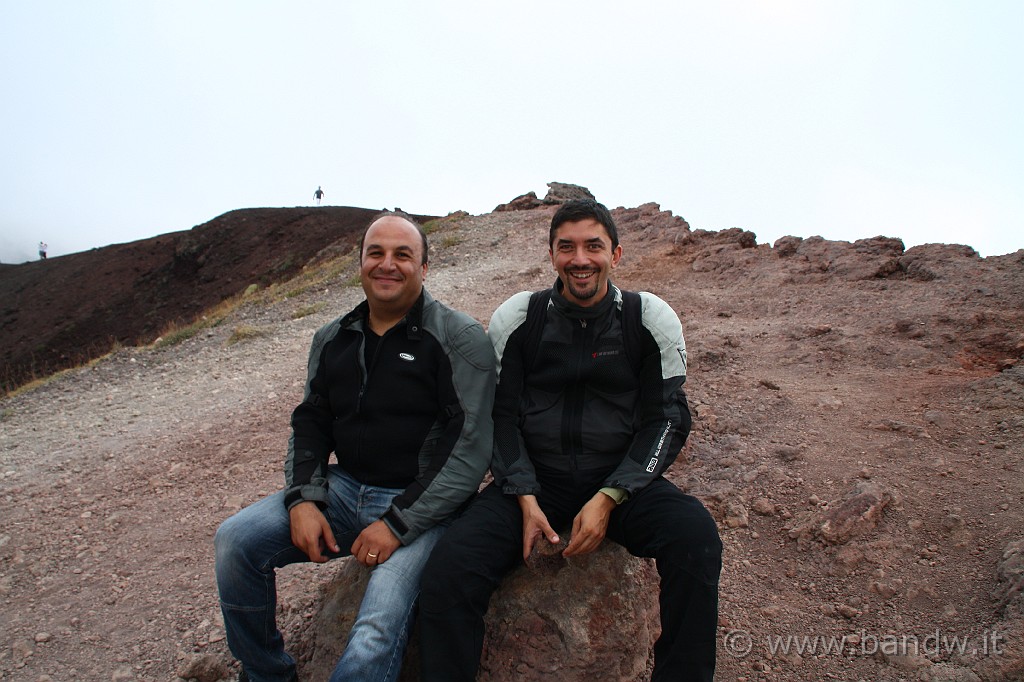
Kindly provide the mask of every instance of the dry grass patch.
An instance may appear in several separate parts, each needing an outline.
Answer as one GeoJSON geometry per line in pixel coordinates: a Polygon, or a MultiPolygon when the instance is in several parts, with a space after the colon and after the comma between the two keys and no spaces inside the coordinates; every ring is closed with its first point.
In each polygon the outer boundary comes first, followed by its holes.
{"type": "Polygon", "coordinates": [[[226,342],[229,345],[261,337],[267,335],[267,331],[258,327],[250,325],[240,325],[233,330],[226,342]]]}

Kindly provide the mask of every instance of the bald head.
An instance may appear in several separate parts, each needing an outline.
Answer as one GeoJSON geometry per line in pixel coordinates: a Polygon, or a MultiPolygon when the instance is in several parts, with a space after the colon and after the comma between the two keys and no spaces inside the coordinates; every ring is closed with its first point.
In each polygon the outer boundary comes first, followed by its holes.
{"type": "Polygon", "coordinates": [[[420,257],[420,263],[425,266],[428,261],[428,254],[429,250],[427,238],[423,227],[409,215],[402,211],[385,211],[378,214],[373,218],[360,240],[359,248],[361,262],[364,254],[367,236],[377,223],[381,221],[390,219],[392,220],[397,219],[406,223],[414,230],[418,233],[421,244],[420,257]]]}

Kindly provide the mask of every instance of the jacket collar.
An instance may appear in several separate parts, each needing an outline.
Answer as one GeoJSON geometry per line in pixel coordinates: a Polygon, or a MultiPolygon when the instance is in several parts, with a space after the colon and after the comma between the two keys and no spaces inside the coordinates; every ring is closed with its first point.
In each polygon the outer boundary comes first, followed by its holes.
{"type": "Polygon", "coordinates": [[[568,301],[562,293],[564,288],[562,281],[558,278],[552,288],[551,300],[558,311],[565,316],[571,319],[595,319],[604,315],[617,305],[617,302],[621,299],[621,295],[617,287],[610,282],[606,296],[594,306],[583,307],[568,301]]]}
{"type": "MultiPolygon", "coordinates": [[[[407,338],[417,340],[422,337],[423,312],[426,307],[432,304],[434,300],[424,286],[420,295],[402,320],[395,327],[404,325],[407,338]]],[[[342,328],[352,329],[362,331],[366,330],[369,311],[368,301],[364,299],[359,305],[343,317],[340,324],[342,328]]]]}

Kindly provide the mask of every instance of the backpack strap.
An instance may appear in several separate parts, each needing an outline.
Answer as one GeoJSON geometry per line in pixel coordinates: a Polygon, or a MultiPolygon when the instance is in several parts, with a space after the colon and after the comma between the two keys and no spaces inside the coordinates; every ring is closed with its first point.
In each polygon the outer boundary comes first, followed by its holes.
{"type": "Polygon", "coordinates": [[[541,340],[547,309],[551,294],[551,288],[531,293],[529,301],[525,323],[526,327],[526,342],[524,348],[524,368],[529,368],[533,366],[541,340]]]}
{"type": "Polygon", "coordinates": [[[642,300],[639,293],[624,290],[620,290],[623,300],[623,306],[621,318],[621,325],[623,333],[623,340],[625,352],[634,371],[638,377],[641,370],[644,355],[643,351],[642,316],[642,300]]]}

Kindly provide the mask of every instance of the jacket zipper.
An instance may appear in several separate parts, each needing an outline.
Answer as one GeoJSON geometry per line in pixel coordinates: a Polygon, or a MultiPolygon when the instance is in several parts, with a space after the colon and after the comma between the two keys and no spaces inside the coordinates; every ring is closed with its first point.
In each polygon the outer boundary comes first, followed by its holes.
{"type": "Polygon", "coordinates": [[[577,455],[582,452],[582,427],[583,401],[584,397],[581,386],[582,372],[582,366],[587,354],[586,342],[589,335],[587,331],[588,327],[586,319],[579,319],[580,328],[574,340],[574,345],[577,349],[574,389],[574,399],[571,406],[569,440],[570,469],[575,472],[578,468],[578,460],[577,455]]]}
{"type": "MultiPolygon", "coordinates": [[[[356,412],[361,418],[363,401],[372,371],[375,366],[387,333],[379,338],[375,346],[369,367],[366,365],[365,358],[366,330],[362,331],[362,339],[359,350],[360,356],[360,366],[363,373],[358,391],[356,412]]],[[[359,436],[357,440],[355,460],[358,466],[362,466],[362,444],[365,439],[365,423],[360,417],[359,424],[359,436]]]]}

